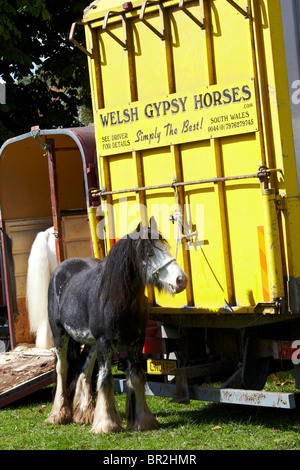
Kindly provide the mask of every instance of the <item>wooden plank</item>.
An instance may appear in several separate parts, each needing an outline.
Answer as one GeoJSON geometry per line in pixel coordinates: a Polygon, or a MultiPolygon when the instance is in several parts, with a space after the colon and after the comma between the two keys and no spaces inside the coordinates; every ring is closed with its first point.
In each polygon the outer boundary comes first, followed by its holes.
{"type": "Polygon", "coordinates": [[[36,348],[28,348],[24,346],[20,346],[16,350],[0,354],[0,408],[20,398],[36,391],[55,381],[55,352],[48,350],[40,350],[36,348]]]}

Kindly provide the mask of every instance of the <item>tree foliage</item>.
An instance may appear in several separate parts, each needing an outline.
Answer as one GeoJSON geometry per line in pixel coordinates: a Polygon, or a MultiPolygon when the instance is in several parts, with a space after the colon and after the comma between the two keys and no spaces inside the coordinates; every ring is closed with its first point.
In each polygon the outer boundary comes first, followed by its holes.
{"type": "MultiPolygon", "coordinates": [[[[0,5],[0,23],[1,61],[0,76],[6,83],[6,104],[0,105],[0,146],[8,138],[30,131],[31,126],[38,125],[42,128],[69,127],[81,124],[78,111],[79,107],[91,108],[87,63],[86,56],[71,44],[68,38],[72,23],[81,19],[84,8],[89,4],[89,0],[70,0],[66,2],[58,0],[1,0],[0,5]]],[[[82,36],[79,40],[84,41],[83,31],[82,36]]]]}

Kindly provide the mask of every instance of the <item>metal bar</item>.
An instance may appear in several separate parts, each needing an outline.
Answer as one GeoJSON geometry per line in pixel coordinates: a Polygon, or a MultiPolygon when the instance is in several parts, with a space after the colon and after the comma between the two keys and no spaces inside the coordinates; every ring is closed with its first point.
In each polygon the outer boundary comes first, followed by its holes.
{"type": "Polygon", "coordinates": [[[49,176],[50,189],[51,199],[52,213],[54,228],[55,237],[56,255],[58,265],[64,258],[64,254],[62,236],[62,232],[61,217],[59,203],[58,189],[57,176],[56,165],[55,146],[54,139],[46,139],[48,164],[49,176]]]}
{"type": "Polygon", "coordinates": [[[78,41],[74,39],[75,29],[77,25],[85,26],[83,22],[74,22],[71,27],[70,33],[69,36],[69,40],[77,47],[88,56],[92,58],[93,56],[93,54],[89,52],[86,48],[79,43],[78,42],[78,41]]]}
{"type": "Polygon", "coordinates": [[[88,216],[90,227],[90,231],[93,251],[96,258],[103,259],[105,256],[105,252],[104,241],[103,239],[99,239],[97,235],[97,226],[100,219],[100,217],[97,217],[97,212],[98,208],[96,207],[88,207],[88,216]]]}
{"type": "Polygon", "coordinates": [[[280,299],[285,296],[284,290],[283,277],[282,260],[279,234],[275,190],[273,189],[263,189],[263,203],[265,223],[266,249],[267,260],[269,276],[269,289],[272,300],[280,299]]]}
{"type": "MultiPolygon", "coordinates": [[[[108,29],[107,28],[107,24],[108,18],[111,12],[109,11],[105,14],[102,30],[106,32],[120,45],[125,49],[123,50],[127,50],[127,46],[126,42],[121,41],[119,38],[108,29]]],[[[123,25],[125,16],[121,15],[123,25]]]]}
{"type": "Polygon", "coordinates": [[[191,19],[199,26],[202,30],[206,28],[205,27],[204,23],[197,19],[184,5],[184,0],[180,0],[179,5],[178,5],[181,10],[191,19]]]}
{"type": "Polygon", "coordinates": [[[260,94],[259,85],[259,76],[258,69],[256,48],[255,41],[254,26],[254,22],[252,14],[251,0],[248,0],[249,24],[250,37],[251,43],[252,59],[254,75],[254,80],[255,92],[257,99],[257,115],[258,119],[259,139],[261,158],[262,165],[267,165],[266,158],[266,149],[264,140],[262,111],[261,102],[259,98],[260,94]]]}
{"type": "MultiPolygon", "coordinates": [[[[264,30],[263,23],[264,21],[262,17],[261,6],[259,2],[252,2],[248,0],[249,8],[252,8],[250,19],[250,26],[252,30],[252,44],[255,52],[255,56],[253,59],[255,62],[255,72],[257,76],[256,80],[259,85],[259,92],[257,95],[258,109],[261,114],[262,126],[260,133],[265,134],[265,164],[270,167],[275,167],[275,153],[274,135],[272,123],[269,94],[269,85],[267,68],[266,63],[266,56],[268,53],[265,49],[264,30]]],[[[278,184],[277,180],[274,176],[271,180],[271,187],[277,189],[278,184]]]]}
{"type": "Polygon", "coordinates": [[[231,5],[240,13],[246,18],[249,18],[249,15],[247,11],[246,11],[242,8],[233,0],[227,0],[227,2],[231,5]]]}
{"type": "MultiPolygon", "coordinates": [[[[9,334],[10,338],[11,348],[12,350],[16,346],[15,329],[13,318],[14,311],[13,306],[14,302],[11,290],[12,288],[11,271],[8,266],[8,257],[6,239],[4,229],[2,225],[2,221],[0,220],[0,241],[2,248],[3,266],[4,274],[5,290],[7,302],[7,308],[9,328],[9,334]]],[[[0,208],[0,217],[1,219],[1,206],[0,208]]]]}
{"type": "MultiPolygon", "coordinates": [[[[213,387],[205,387],[194,385],[189,387],[189,398],[195,400],[222,403],[276,408],[291,409],[297,408],[296,407],[295,393],[283,393],[235,389],[230,388],[226,389],[222,389],[213,387]]],[[[170,383],[150,382],[146,382],[145,389],[145,393],[149,396],[157,396],[173,398],[174,396],[176,385],[170,383]]],[[[126,379],[114,379],[114,388],[116,392],[122,393],[126,392],[126,379]]]]}
{"type": "Polygon", "coordinates": [[[261,179],[266,177],[268,173],[275,172],[282,172],[282,169],[268,169],[265,171],[260,171],[254,174],[234,176],[222,177],[218,177],[206,179],[182,182],[175,182],[158,185],[146,186],[110,191],[103,190],[96,190],[91,193],[95,196],[104,196],[116,194],[123,194],[133,192],[143,191],[150,190],[165,189],[169,188],[173,189],[177,187],[183,186],[212,183],[215,184],[221,182],[248,179],[257,178],[261,179]]]}
{"type": "MultiPolygon", "coordinates": [[[[111,185],[111,178],[109,160],[109,156],[108,158],[107,156],[103,158],[103,175],[104,179],[105,187],[108,188],[107,195],[108,214],[107,218],[108,222],[108,228],[110,244],[111,246],[115,243],[116,239],[115,228],[114,217],[112,207],[113,203],[112,196],[114,193],[111,189],[110,191],[111,185]]],[[[102,196],[102,193],[101,192],[98,194],[102,196]]]]}
{"type": "MultiPolygon", "coordinates": [[[[142,5],[139,17],[140,20],[154,33],[162,40],[166,39],[164,33],[161,33],[155,28],[149,22],[145,20],[144,16],[146,7],[149,0],[145,0],[142,5]]],[[[163,6],[158,2],[149,2],[153,5],[158,5],[161,14],[163,6]]]]}
{"type": "Polygon", "coordinates": [[[277,408],[292,409],[296,407],[295,396],[293,393],[282,393],[235,389],[221,389],[210,387],[200,387],[195,386],[190,388],[190,398],[197,400],[221,403],[255,406],[277,408]]]}
{"type": "Polygon", "coordinates": [[[101,109],[105,106],[104,102],[102,82],[102,78],[100,58],[101,56],[99,44],[99,40],[98,36],[100,35],[99,29],[91,29],[92,47],[95,55],[94,59],[95,79],[96,93],[95,97],[96,101],[96,109],[101,109]]]}

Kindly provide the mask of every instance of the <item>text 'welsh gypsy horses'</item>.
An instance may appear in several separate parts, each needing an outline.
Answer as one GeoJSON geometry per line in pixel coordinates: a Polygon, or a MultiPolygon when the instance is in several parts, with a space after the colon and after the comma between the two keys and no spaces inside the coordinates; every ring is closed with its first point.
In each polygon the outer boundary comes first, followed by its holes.
{"type": "Polygon", "coordinates": [[[72,421],[84,424],[92,424],[92,432],[100,434],[121,431],[121,420],[115,405],[111,367],[112,353],[120,349],[128,351],[127,391],[126,416],[129,429],[143,430],[158,428],[157,420],[148,408],[145,397],[145,376],[141,363],[148,313],[148,302],[144,292],[146,286],[152,286],[164,291],[175,294],[184,290],[188,281],[187,277],[170,253],[168,244],[158,233],[153,217],[149,228],[138,226],[136,230],[114,244],[109,253],[103,260],[89,259],[69,259],[60,264],[53,274],[50,281],[48,310],[49,320],[53,334],[57,359],[57,387],[52,410],[46,422],[50,423],[63,424],[72,421]],[[79,359],[81,368],[79,372],[72,407],[68,391],[68,347],[75,342],[83,346],[79,359]],[[97,397],[95,404],[92,394],[91,378],[96,358],[98,362],[97,397]]]}

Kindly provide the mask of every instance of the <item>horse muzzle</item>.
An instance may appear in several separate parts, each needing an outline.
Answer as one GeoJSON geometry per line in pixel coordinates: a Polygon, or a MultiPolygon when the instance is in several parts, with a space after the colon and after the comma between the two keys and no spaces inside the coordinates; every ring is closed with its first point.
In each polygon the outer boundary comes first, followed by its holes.
{"type": "Polygon", "coordinates": [[[173,293],[176,294],[181,292],[186,289],[188,282],[188,278],[187,276],[184,272],[176,278],[176,285],[170,284],[170,287],[173,293]]]}

